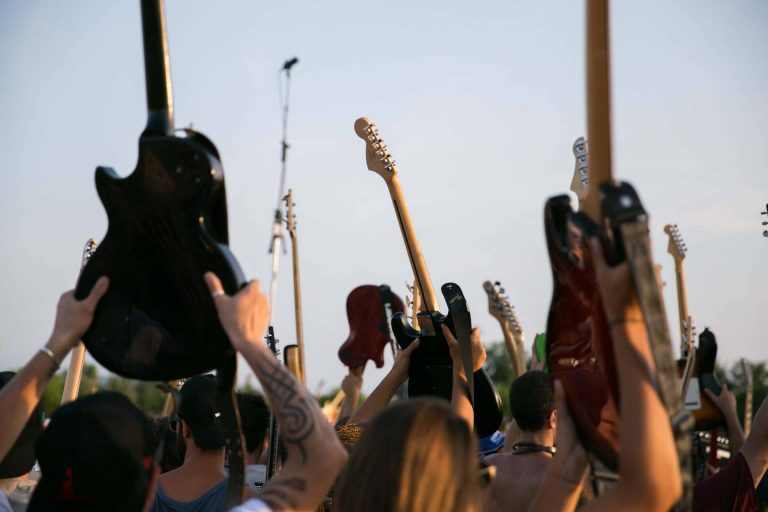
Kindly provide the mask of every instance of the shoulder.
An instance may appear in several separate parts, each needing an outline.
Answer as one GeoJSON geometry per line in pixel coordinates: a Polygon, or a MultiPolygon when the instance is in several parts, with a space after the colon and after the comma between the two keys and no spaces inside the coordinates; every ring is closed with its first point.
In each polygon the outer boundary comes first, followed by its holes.
{"type": "Polygon", "coordinates": [[[230,510],[230,512],[272,512],[272,510],[267,504],[262,501],[258,499],[252,498],[240,505],[230,510]]]}

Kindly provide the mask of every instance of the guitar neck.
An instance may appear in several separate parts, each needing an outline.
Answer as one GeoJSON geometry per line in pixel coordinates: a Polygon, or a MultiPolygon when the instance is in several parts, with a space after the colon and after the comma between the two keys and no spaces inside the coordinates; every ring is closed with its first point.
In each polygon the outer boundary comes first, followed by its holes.
{"type": "Polygon", "coordinates": [[[163,0],[141,0],[141,6],[146,84],[148,117],[145,133],[153,135],[172,135],[174,131],[174,119],[172,90],[165,18],[163,0]]]}
{"type": "Polygon", "coordinates": [[[685,354],[689,350],[688,341],[691,337],[693,333],[686,333],[686,330],[692,327],[687,325],[689,316],[687,298],[687,292],[684,268],[682,260],[675,260],[675,270],[678,304],[678,311],[681,333],[681,354],[685,354]]]}
{"type": "Polygon", "coordinates": [[[298,252],[298,241],[295,233],[291,231],[293,274],[294,300],[295,312],[296,336],[296,343],[298,347],[298,365],[303,384],[304,382],[305,370],[304,349],[303,328],[302,311],[298,252]]]}
{"type": "Polygon", "coordinates": [[[398,177],[395,173],[386,181],[396,214],[413,272],[419,288],[425,311],[439,311],[438,304],[427,268],[405,200],[403,196],[398,177]]]}
{"type": "Polygon", "coordinates": [[[586,60],[587,114],[589,150],[589,179],[587,195],[580,207],[593,221],[598,222],[600,218],[600,195],[599,186],[612,178],[611,160],[611,149],[610,100],[608,12],[607,0],[587,0],[587,37],[586,60]]]}
{"type": "Polygon", "coordinates": [[[506,348],[511,362],[513,373],[513,379],[522,375],[526,370],[524,357],[521,345],[516,338],[507,322],[499,320],[504,338],[506,348]]]}

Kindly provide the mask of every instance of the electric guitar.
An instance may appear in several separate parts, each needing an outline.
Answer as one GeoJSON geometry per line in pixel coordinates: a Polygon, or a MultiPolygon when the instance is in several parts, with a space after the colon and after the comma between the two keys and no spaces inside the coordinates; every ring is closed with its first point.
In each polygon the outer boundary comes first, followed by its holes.
{"type": "MultiPolygon", "coordinates": [[[[266,481],[270,480],[275,474],[277,466],[277,460],[279,452],[279,427],[276,415],[272,407],[270,413],[269,442],[266,469],[266,481]]],[[[275,336],[273,326],[269,326],[267,335],[265,339],[268,347],[275,357],[279,360],[280,351],[276,345],[280,342],[275,336]]]]}
{"type": "Polygon", "coordinates": [[[500,282],[487,280],[482,284],[488,298],[488,312],[499,322],[504,338],[506,347],[512,366],[514,379],[526,372],[524,340],[524,333],[513,307],[510,303],[500,282]]]}
{"type": "MultiPolygon", "coordinates": [[[[68,372],[67,372],[61,400],[62,404],[75,400],[78,396],[84,363],[85,349],[84,343],[80,342],[72,351],[68,372]]],[[[90,259],[97,247],[97,243],[90,237],[86,242],[83,250],[80,269],[80,273],[90,259]]]]}
{"type": "Polygon", "coordinates": [[[684,260],[687,254],[687,247],[677,225],[668,225],[663,228],[668,237],[668,252],[674,259],[677,290],[679,319],[681,335],[681,358],[678,362],[678,372],[681,377],[681,394],[685,407],[690,410],[694,417],[696,430],[710,430],[718,427],[725,421],[721,412],[701,390],[708,389],[717,395],[720,391],[720,385],[713,375],[717,346],[711,331],[706,330],[702,335],[706,341],[704,347],[695,348],[695,328],[688,310],[686,278],[684,267],[684,260]]]}
{"type": "MultiPolygon", "coordinates": [[[[612,264],[627,262],[635,291],[643,313],[656,369],[657,389],[675,431],[682,473],[690,475],[690,436],[686,428],[692,421],[689,414],[681,409],[676,373],[660,291],[655,275],[648,234],[648,215],[630,184],[612,181],[608,20],[608,0],[587,0],[587,55],[586,59],[588,135],[589,149],[588,191],[577,212],[572,210],[569,196],[558,196],[550,199],[545,206],[545,231],[553,273],[554,291],[547,324],[547,362],[553,377],[561,380],[566,389],[569,409],[585,445],[610,469],[618,468],[618,442],[620,430],[618,380],[612,342],[595,276],[593,259],[588,241],[591,236],[601,236],[607,260],[612,264]]],[[[683,499],[685,507],[690,497],[686,492],[683,499]]]]}
{"type": "Polygon", "coordinates": [[[242,439],[233,389],[237,364],[236,355],[218,319],[213,299],[203,279],[205,271],[212,271],[219,277],[226,293],[233,295],[246,283],[242,272],[228,246],[226,199],[223,170],[217,149],[207,137],[191,129],[184,130],[184,136],[177,136],[175,131],[166,26],[162,0],[142,0],[141,5],[148,114],[146,126],[139,139],[138,165],[130,176],[121,179],[112,168],[98,167],[95,178],[97,191],[107,213],[109,223],[107,233],[84,269],[76,289],[77,299],[86,297],[99,277],[108,275],[111,285],[96,309],[92,325],[83,337],[84,344],[93,357],[106,368],[128,378],[165,381],[177,380],[217,368],[217,397],[227,442],[230,465],[226,509],[241,503],[244,475],[242,439]]]}
{"type": "Polygon", "coordinates": [[[341,346],[338,352],[338,357],[343,364],[350,368],[354,368],[364,365],[368,360],[372,360],[379,369],[384,366],[384,350],[387,345],[391,345],[394,336],[391,326],[391,320],[396,313],[405,311],[402,300],[386,285],[363,285],[355,288],[348,296],[346,303],[347,318],[350,326],[350,334],[341,346]]]}
{"type": "MultiPolygon", "coordinates": [[[[405,313],[396,313],[393,318],[392,328],[399,345],[404,348],[417,338],[421,340],[419,346],[410,357],[408,390],[409,396],[425,395],[438,395],[450,401],[452,386],[452,363],[447,344],[441,330],[441,325],[446,324],[455,334],[463,350],[463,360],[466,360],[471,327],[468,311],[459,287],[453,283],[446,283],[441,290],[451,311],[447,316],[440,313],[437,301],[417,237],[400,185],[397,166],[374,125],[366,118],[359,118],[354,125],[356,134],[366,142],[366,161],[368,169],[377,173],[384,179],[390,194],[414,275],[425,309],[417,313],[420,331],[409,325],[405,313]],[[457,314],[461,317],[461,322],[454,322],[457,314]]],[[[480,368],[468,382],[470,395],[474,395],[475,430],[480,437],[486,437],[497,430],[503,418],[500,400],[488,375],[480,368]]]]}
{"type": "Polygon", "coordinates": [[[305,385],[305,377],[306,373],[304,353],[302,310],[299,269],[298,248],[298,237],[296,229],[296,216],[294,210],[295,206],[292,189],[288,189],[288,193],[284,198],[287,209],[286,215],[287,227],[291,240],[294,293],[295,318],[296,330],[296,344],[298,348],[298,365],[300,369],[300,375],[296,377],[305,385]]]}

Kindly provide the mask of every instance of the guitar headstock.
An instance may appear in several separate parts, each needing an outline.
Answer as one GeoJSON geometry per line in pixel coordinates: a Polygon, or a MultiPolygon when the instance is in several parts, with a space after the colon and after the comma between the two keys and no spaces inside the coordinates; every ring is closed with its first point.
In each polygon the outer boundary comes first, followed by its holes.
{"type": "Polygon", "coordinates": [[[680,262],[685,258],[687,251],[687,247],[683,240],[683,239],[676,224],[671,225],[667,224],[664,228],[665,233],[669,236],[668,251],[676,262],[680,262]]]}
{"type": "Polygon", "coordinates": [[[86,242],[82,252],[81,263],[81,270],[84,268],[92,256],[95,252],[98,245],[93,238],[89,238],[86,242]]]}
{"type": "Polygon", "coordinates": [[[589,168],[587,148],[587,143],[585,137],[578,137],[573,145],[573,153],[575,157],[575,163],[574,172],[570,188],[577,196],[579,201],[583,201],[587,195],[589,183],[589,168]]]}
{"type": "Polygon", "coordinates": [[[376,127],[368,118],[362,117],[355,121],[354,127],[356,134],[366,142],[366,163],[368,169],[375,172],[386,180],[390,180],[397,172],[396,164],[380,136],[376,127]]]}
{"type": "Polygon", "coordinates": [[[407,289],[411,293],[413,298],[411,299],[407,297],[406,300],[411,309],[411,321],[415,330],[419,328],[418,314],[422,307],[422,299],[418,283],[415,279],[412,285],[406,284],[407,289]]]}
{"type": "Polygon", "coordinates": [[[286,217],[287,229],[291,237],[291,238],[295,238],[296,232],[296,218],[294,209],[295,205],[293,200],[292,189],[289,189],[287,195],[283,199],[286,205],[286,217]]]}
{"type": "Polygon", "coordinates": [[[487,280],[483,283],[483,287],[488,297],[488,308],[489,314],[501,323],[506,323],[516,336],[521,335],[523,331],[521,325],[512,305],[510,303],[504,289],[499,281],[493,282],[487,280]]]}
{"type": "Polygon", "coordinates": [[[277,347],[279,340],[275,338],[274,330],[273,326],[268,326],[268,333],[265,337],[268,347],[275,357],[279,357],[281,351],[277,347]]]}

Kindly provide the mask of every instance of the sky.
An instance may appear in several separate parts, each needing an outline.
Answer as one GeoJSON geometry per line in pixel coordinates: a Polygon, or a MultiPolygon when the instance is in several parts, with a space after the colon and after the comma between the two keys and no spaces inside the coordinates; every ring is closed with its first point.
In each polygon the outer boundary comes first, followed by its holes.
{"type": "MultiPolygon", "coordinates": [[[[572,142],[586,131],[584,76],[584,2],[392,1],[236,1],[166,0],[166,11],[177,128],[192,125],[217,143],[226,175],[231,247],[247,277],[269,284],[271,222],[278,192],[280,146],[279,67],[294,55],[301,59],[292,72],[287,183],[295,192],[308,384],[315,392],[337,386],[345,371],[335,354],[349,333],[345,310],[346,295],[358,285],[387,283],[402,297],[412,275],[386,187],[380,176],[366,170],[363,143],[352,131],[356,117],[372,118],[399,165],[400,179],[435,288],[448,281],[459,283],[486,342],[502,339],[499,325],[487,312],[483,280],[501,280],[530,340],[544,328],[553,285],[543,234],[542,209],[547,197],[567,192],[573,172],[572,142]]],[[[763,238],[760,212],[768,201],[768,30],[768,2],[685,1],[613,2],[611,14],[614,175],[636,186],[650,215],[654,257],[662,266],[673,344],[679,345],[673,260],[666,250],[665,223],[677,223],[690,251],[685,260],[690,312],[699,331],[708,326],[718,335],[720,363],[768,359],[768,238],[763,238]]],[[[84,240],[103,237],[108,223],[92,182],[96,166],[109,165],[125,177],[136,167],[138,136],[147,122],[139,2],[8,0],[0,3],[0,182],[0,255],[4,292],[0,296],[0,368],[21,367],[50,336],[58,295],[74,286],[84,240]]],[[[274,324],[282,344],[295,337],[290,253],[282,257],[274,324]]],[[[392,362],[388,352],[384,369],[366,371],[364,390],[370,391],[392,362]]]]}

